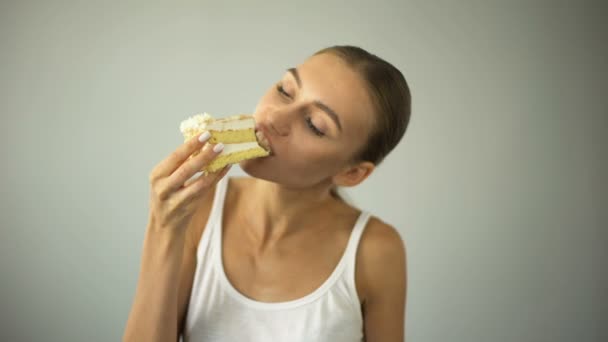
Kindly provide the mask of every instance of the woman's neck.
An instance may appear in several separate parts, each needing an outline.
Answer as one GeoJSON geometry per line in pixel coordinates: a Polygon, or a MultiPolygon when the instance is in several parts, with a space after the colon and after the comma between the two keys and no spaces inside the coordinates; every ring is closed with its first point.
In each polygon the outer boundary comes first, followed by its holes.
{"type": "Polygon", "coordinates": [[[312,217],[317,217],[320,211],[327,209],[336,204],[336,200],[330,195],[331,183],[326,181],[315,186],[302,189],[289,188],[279,184],[259,179],[253,179],[251,185],[242,197],[245,202],[242,207],[254,238],[259,242],[261,246],[274,243],[304,227],[310,227],[312,217]]]}

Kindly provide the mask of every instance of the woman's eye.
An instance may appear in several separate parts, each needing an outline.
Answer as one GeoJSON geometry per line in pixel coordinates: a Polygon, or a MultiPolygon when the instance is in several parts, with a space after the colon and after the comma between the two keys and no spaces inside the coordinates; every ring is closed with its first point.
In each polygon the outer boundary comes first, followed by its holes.
{"type": "Polygon", "coordinates": [[[306,121],[307,125],[313,132],[315,134],[320,137],[323,137],[325,134],[316,127],[312,122],[311,118],[307,116],[306,121]]]}
{"type": "Polygon", "coordinates": [[[277,90],[280,94],[289,98],[291,98],[291,97],[285,90],[281,84],[277,84],[276,89],[277,87],[277,90]]]}

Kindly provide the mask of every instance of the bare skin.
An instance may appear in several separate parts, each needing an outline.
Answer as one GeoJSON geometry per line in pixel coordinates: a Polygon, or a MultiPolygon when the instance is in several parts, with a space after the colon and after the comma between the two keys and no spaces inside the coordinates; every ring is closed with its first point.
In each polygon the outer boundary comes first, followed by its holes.
{"type": "MultiPolygon", "coordinates": [[[[283,302],[303,297],[318,288],[332,272],[341,257],[359,211],[329,194],[332,186],[357,186],[375,170],[371,162],[353,162],[350,157],[362,146],[373,122],[373,109],[364,84],[357,74],[335,56],[324,54],[310,58],[288,73],[261,98],[254,115],[274,151],[274,156],[241,162],[240,167],[252,178],[230,179],[223,216],[223,261],[225,270],[232,285],[245,296],[263,302],[283,302]],[[303,268],[310,271],[305,274],[292,272],[303,268]],[[330,115],[323,107],[328,107],[337,117],[330,115]]],[[[184,324],[196,265],[196,250],[213,202],[214,184],[206,188],[184,229],[168,230],[179,234],[166,234],[161,238],[146,238],[142,260],[142,275],[151,274],[156,276],[140,276],[134,305],[129,318],[124,340],[166,341],[178,338],[184,324]],[[161,256],[147,252],[146,245],[165,246],[161,256]],[[159,305],[156,311],[138,309],[145,301],[148,307],[159,305]],[[169,280],[169,276],[179,276],[179,286],[169,280]],[[154,331],[146,338],[140,338],[146,329],[154,331]]],[[[356,284],[363,315],[366,341],[403,341],[407,282],[405,246],[396,229],[376,218],[372,218],[365,229],[357,252],[356,271],[356,284]]]]}

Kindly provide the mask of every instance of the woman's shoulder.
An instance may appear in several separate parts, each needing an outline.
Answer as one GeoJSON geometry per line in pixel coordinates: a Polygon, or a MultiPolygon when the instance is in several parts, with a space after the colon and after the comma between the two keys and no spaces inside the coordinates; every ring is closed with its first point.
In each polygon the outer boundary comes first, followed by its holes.
{"type": "Polygon", "coordinates": [[[404,242],[398,230],[393,226],[387,223],[375,216],[371,216],[363,233],[362,238],[362,244],[365,243],[367,249],[375,250],[381,247],[390,246],[394,248],[401,248],[404,242]]]}
{"type": "Polygon", "coordinates": [[[406,249],[404,240],[398,230],[393,226],[383,221],[379,217],[372,216],[369,221],[362,235],[357,252],[356,270],[357,278],[357,282],[360,286],[364,298],[368,298],[382,291],[387,287],[390,282],[394,281],[396,275],[405,273],[406,261],[406,249]]]}

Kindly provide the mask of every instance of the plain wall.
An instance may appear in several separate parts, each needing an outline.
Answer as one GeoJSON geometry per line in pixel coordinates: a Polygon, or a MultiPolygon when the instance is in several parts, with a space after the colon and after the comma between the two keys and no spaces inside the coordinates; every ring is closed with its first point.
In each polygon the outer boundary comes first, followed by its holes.
{"type": "MultiPolygon", "coordinates": [[[[0,341],[117,341],[121,337],[134,294],[147,215],[148,174],[152,167],[182,142],[178,122],[203,110],[219,116],[252,111],[261,95],[288,69],[319,49],[334,44],[355,44],[383,57],[402,70],[413,92],[413,117],[401,144],[365,183],[346,192],[352,202],[398,228],[408,247],[409,286],[406,325],[408,341],[607,341],[608,192],[606,187],[608,134],[607,75],[608,68],[606,6],[599,1],[354,1],[256,2],[4,1],[0,3],[0,151],[1,155],[0,256],[0,341]]],[[[230,174],[244,175],[237,167],[230,174]]]]}

